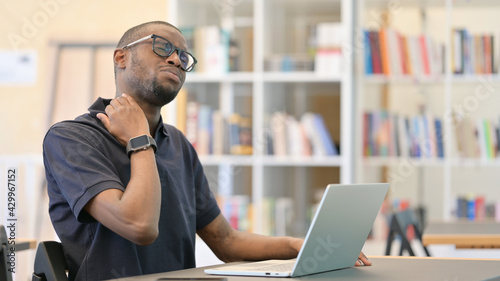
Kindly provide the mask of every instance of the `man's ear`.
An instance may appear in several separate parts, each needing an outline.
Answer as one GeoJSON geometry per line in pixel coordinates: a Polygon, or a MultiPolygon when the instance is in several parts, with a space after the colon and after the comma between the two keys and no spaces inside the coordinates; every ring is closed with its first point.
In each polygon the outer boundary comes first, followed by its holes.
{"type": "Polygon", "coordinates": [[[119,49],[115,49],[114,54],[113,60],[114,62],[114,66],[119,69],[125,69],[126,65],[125,55],[126,51],[124,49],[118,48],[119,49]]]}

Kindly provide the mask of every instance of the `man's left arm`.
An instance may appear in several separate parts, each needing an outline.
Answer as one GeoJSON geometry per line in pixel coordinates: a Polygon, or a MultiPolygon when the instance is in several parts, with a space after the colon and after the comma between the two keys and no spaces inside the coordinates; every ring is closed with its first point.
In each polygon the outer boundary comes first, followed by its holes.
{"type": "MultiPolygon", "coordinates": [[[[276,259],[287,259],[296,258],[301,248],[304,241],[303,239],[288,237],[273,237],[238,231],[232,228],[222,214],[219,214],[213,221],[203,228],[199,229],[197,233],[211,249],[218,258],[224,262],[261,260],[276,259]]],[[[355,265],[371,265],[371,263],[363,253],[361,252],[355,265]]]]}
{"type": "Polygon", "coordinates": [[[249,260],[286,259],[296,258],[303,243],[302,239],[290,237],[273,237],[238,231],[232,228],[221,213],[210,223],[197,231],[198,234],[211,249],[219,259],[226,262],[249,260]]]}

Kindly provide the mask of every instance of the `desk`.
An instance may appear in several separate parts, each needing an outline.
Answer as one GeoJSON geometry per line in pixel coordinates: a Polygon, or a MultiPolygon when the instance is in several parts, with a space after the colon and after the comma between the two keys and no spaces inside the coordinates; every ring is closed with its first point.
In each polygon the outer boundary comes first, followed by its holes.
{"type": "MultiPolygon", "coordinates": [[[[271,280],[277,281],[281,280],[285,281],[292,280],[325,280],[346,281],[361,280],[384,281],[411,281],[434,280],[447,281],[466,280],[486,280],[500,275],[500,260],[488,259],[449,259],[421,257],[401,257],[386,256],[382,257],[368,257],[373,262],[373,266],[350,267],[350,268],[296,278],[277,278],[255,277],[226,276],[228,281],[271,280]]],[[[192,277],[215,277],[217,276],[205,274],[202,268],[190,269],[158,274],[147,275],[133,278],[129,277],[115,280],[128,281],[155,281],[161,277],[172,277],[183,278],[192,277]]]]}
{"type": "Polygon", "coordinates": [[[500,223],[489,221],[482,222],[474,221],[458,221],[456,222],[432,222],[427,225],[423,232],[422,241],[423,245],[428,246],[431,244],[454,244],[458,248],[500,248],[500,223]]]}

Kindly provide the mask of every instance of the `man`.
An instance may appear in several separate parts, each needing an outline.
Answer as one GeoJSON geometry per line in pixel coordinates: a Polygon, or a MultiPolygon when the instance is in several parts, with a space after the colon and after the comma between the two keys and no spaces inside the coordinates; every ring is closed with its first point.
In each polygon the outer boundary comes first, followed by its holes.
{"type": "MultiPolygon", "coordinates": [[[[69,266],[70,280],[97,280],[177,270],[195,266],[195,234],[199,235],[222,261],[277,259],[287,259],[296,257],[304,240],[290,237],[268,237],[234,230],[223,217],[210,190],[195,151],[180,131],[162,122],[160,113],[161,107],[173,100],[184,83],[186,71],[190,71],[197,61],[187,51],[187,42],[177,28],[165,22],[149,22],[130,29],[123,36],[114,52],[116,99],[110,100],[99,99],[89,108],[89,112],[71,121],[60,122],[50,129],[44,140],[44,160],[50,200],[49,212],[55,229],[61,240],[69,266]]],[[[371,264],[361,252],[359,263],[371,264]]]]}

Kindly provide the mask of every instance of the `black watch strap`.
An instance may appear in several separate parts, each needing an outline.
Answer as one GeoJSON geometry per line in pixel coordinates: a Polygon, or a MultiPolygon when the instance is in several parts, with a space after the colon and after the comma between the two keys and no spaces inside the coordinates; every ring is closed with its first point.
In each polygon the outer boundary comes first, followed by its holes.
{"type": "Polygon", "coordinates": [[[148,135],[141,135],[130,139],[127,145],[126,150],[128,156],[130,159],[131,154],[136,151],[145,150],[152,146],[153,149],[155,153],[157,148],[154,138],[148,135]]]}

